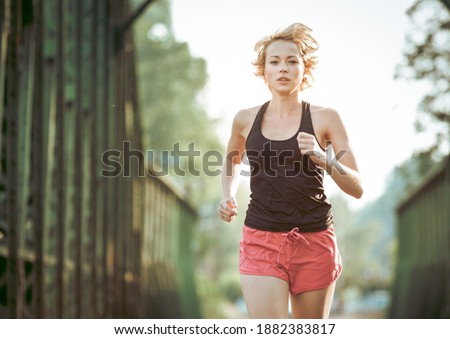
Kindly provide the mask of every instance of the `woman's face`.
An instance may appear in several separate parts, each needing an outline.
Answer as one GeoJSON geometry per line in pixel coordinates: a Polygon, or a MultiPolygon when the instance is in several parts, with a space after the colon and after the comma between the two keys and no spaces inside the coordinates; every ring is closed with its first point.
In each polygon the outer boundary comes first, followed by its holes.
{"type": "Polygon", "coordinates": [[[269,45],[266,50],[266,57],[264,75],[265,81],[271,91],[288,94],[298,91],[303,80],[304,72],[304,63],[297,46],[293,42],[281,40],[276,40],[269,45]]]}

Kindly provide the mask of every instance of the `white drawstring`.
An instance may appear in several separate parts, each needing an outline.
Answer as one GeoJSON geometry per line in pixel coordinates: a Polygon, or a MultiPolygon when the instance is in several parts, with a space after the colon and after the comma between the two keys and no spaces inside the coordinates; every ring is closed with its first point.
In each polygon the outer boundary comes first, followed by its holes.
{"type": "Polygon", "coordinates": [[[301,239],[308,245],[310,244],[309,243],[305,237],[299,232],[299,228],[296,227],[287,233],[283,233],[282,235],[284,239],[280,247],[277,259],[277,264],[279,264],[280,255],[283,249],[286,242],[286,241],[292,244],[296,244],[297,240],[301,239]]]}

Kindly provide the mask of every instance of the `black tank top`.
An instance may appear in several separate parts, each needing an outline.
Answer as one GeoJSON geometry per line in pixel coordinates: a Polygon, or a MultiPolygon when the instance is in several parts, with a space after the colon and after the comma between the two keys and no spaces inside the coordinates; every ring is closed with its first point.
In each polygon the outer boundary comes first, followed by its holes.
{"type": "Polygon", "coordinates": [[[313,128],[309,103],[302,102],[302,116],[299,129],[293,136],[285,140],[269,140],[263,136],[261,126],[263,115],[270,101],[268,101],[259,109],[246,141],[246,154],[249,162],[251,173],[250,185],[251,193],[245,221],[246,226],[261,230],[286,232],[298,227],[301,232],[315,232],[324,230],[332,225],[333,219],[331,205],[325,194],[323,185],[324,171],[311,160],[308,155],[302,155],[298,147],[297,136],[300,131],[315,135],[313,128]]]}

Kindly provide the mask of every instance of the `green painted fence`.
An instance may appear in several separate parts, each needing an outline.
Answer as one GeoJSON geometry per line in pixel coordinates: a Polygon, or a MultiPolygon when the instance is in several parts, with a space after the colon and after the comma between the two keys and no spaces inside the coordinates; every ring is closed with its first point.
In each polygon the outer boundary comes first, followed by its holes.
{"type": "Polygon", "coordinates": [[[450,163],[450,157],[448,157],[437,170],[428,177],[397,207],[397,232],[398,246],[395,277],[392,292],[392,300],[389,314],[389,318],[450,318],[450,163]]]}
{"type": "Polygon", "coordinates": [[[200,313],[195,291],[193,262],[190,247],[191,232],[196,222],[196,213],[181,194],[167,182],[149,174],[143,161],[131,160],[131,175],[110,177],[100,175],[103,168],[102,153],[112,149],[122,150],[123,141],[130,141],[132,149],[142,149],[142,135],[137,97],[133,42],[129,26],[150,1],[142,1],[142,5],[132,12],[127,0],[1,0],[0,5],[0,113],[0,318],[199,318],[200,313]]]}

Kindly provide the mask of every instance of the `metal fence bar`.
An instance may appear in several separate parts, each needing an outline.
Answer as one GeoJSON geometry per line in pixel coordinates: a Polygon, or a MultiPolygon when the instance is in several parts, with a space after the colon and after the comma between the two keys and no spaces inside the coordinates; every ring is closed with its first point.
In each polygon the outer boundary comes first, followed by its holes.
{"type": "Polygon", "coordinates": [[[44,318],[44,302],[43,298],[44,284],[43,285],[44,273],[43,265],[44,257],[43,238],[44,216],[44,188],[42,176],[44,165],[44,161],[41,150],[43,149],[43,130],[41,126],[43,122],[43,104],[41,88],[43,87],[43,70],[44,66],[43,49],[44,34],[43,29],[43,7],[42,0],[35,1],[35,20],[36,24],[34,37],[36,46],[35,55],[34,79],[35,83],[34,96],[33,101],[34,105],[32,127],[32,155],[31,159],[32,167],[31,176],[33,203],[32,215],[34,232],[33,244],[35,249],[34,284],[32,294],[34,301],[34,313],[36,318],[44,318]]]}
{"type": "MultiPolygon", "coordinates": [[[[18,129],[17,122],[18,96],[19,67],[18,64],[19,59],[17,42],[17,38],[13,38],[8,40],[8,53],[6,61],[6,78],[7,78],[5,119],[6,123],[6,169],[5,173],[8,177],[6,184],[6,193],[8,197],[8,202],[7,219],[11,221],[7,225],[6,234],[8,243],[9,259],[7,263],[8,285],[7,284],[8,292],[7,307],[9,310],[9,317],[16,317],[18,310],[18,283],[19,285],[17,270],[19,269],[18,254],[18,238],[17,227],[13,227],[18,224],[18,204],[17,200],[18,178],[16,155],[18,151],[17,147],[18,129]]],[[[11,18],[10,33],[12,37],[16,37],[20,36],[19,2],[13,2],[11,5],[11,18]]]]}
{"type": "MultiPolygon", "coordinates": [[[[91,211],[87,224],[91,226],[88,230],[91,238],[91,245],[88,251],[88,258],[91,258],[92,264],[91,279],[88,284],[92,286],[93,292],[90,296],[90,300],[88,308],[92,310],[91,317],[95,317],[101,311],[98,307],[99,296],[95,293],[98,282],[99,265],[97,252],[100,241],[99,222],[99,208],[98,204],[99,190],[101,186],[97,175],[92,175],[89,190],[91,197],[91,211]]],[[[97,86],[93,85],[90,89],[90,104],[91,126],[89,133],[91,134],[90,155],[90,173],[99,173],[101,169],[97,161],[100,156],[98,149],[99,139],[97,131],[101,124],[99,120],[100,114],[97,113],[97,86]]],[[[97,19],[99,15],[98,9],[99,5],[97,1],[92,2],[90,17],[91,15],[91,34],[93,38],[89,40],[90,46],[90,60],[91,60],[89,72],[90,76],[89,81],[92,85],[98,83],[98,74],[97,69],[99,68],[97,42],[99,24],[97,19]]]]}

